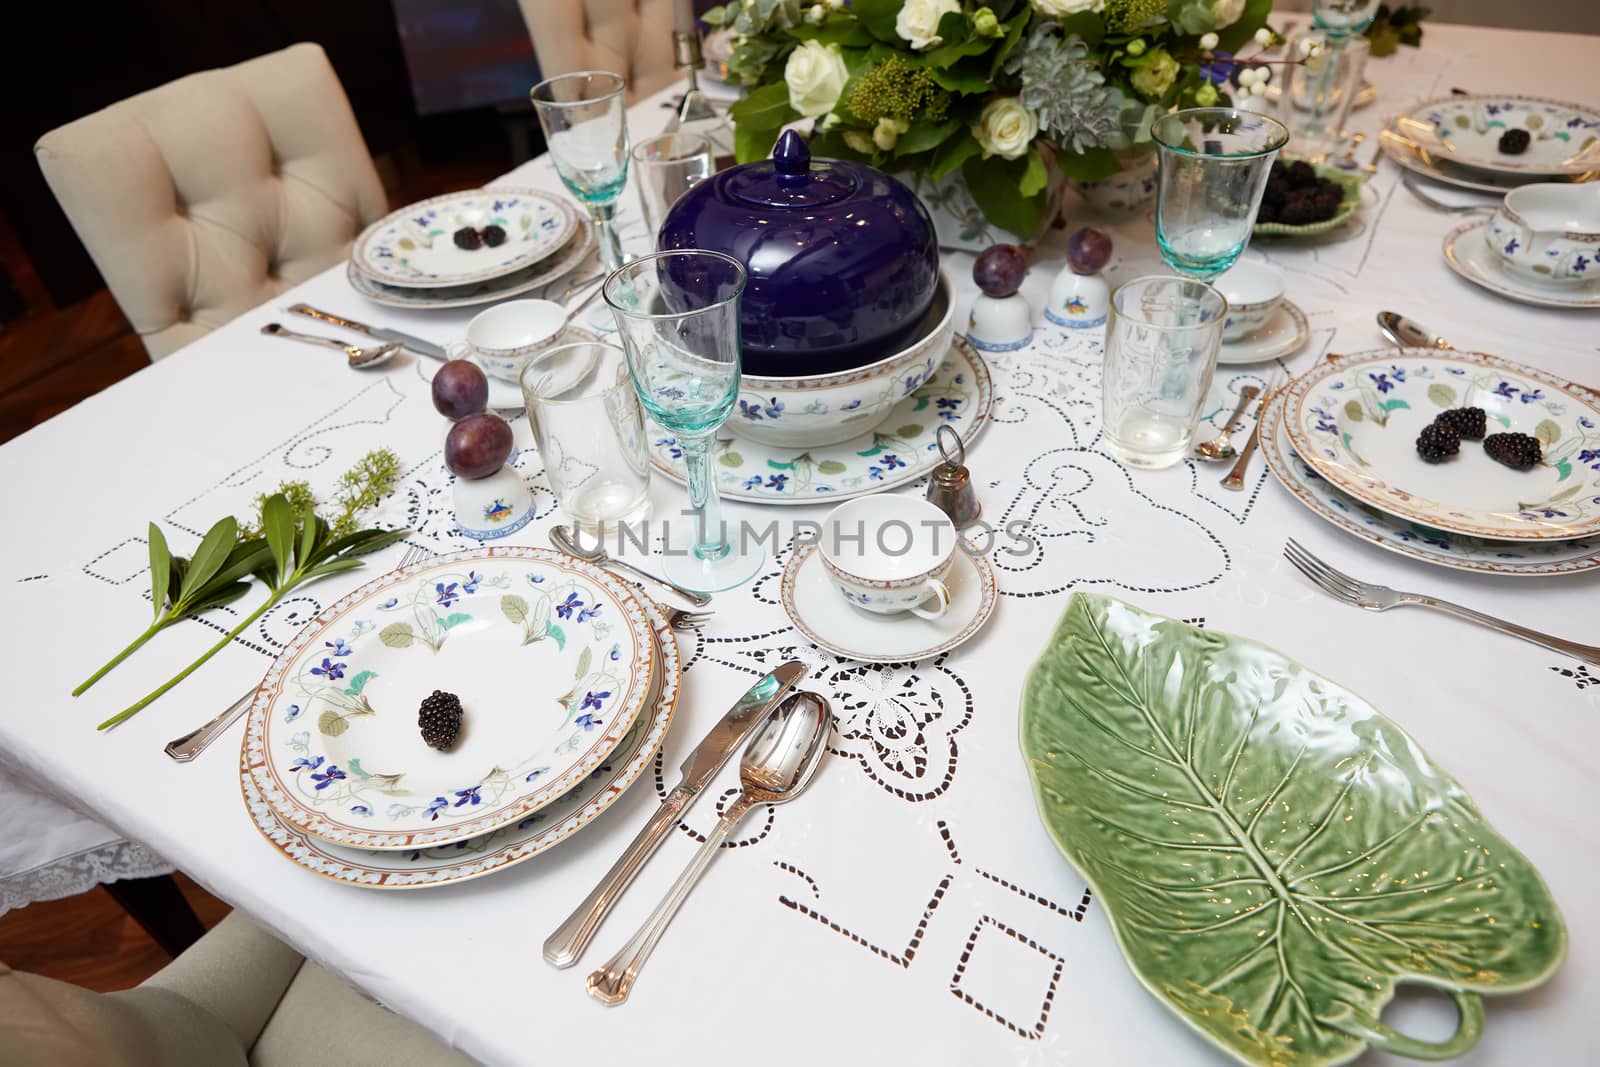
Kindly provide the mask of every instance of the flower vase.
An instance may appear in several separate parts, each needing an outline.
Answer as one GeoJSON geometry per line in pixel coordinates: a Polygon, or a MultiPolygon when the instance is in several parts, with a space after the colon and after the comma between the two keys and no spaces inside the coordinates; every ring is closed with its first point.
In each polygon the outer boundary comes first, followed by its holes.
{"type": "Polygon", "coordinates": [[[996,244],[1030,244],[1036,242],[1059,215],[1065,180],[1051,162],[1046,193],[1046,208],[1034,233],[1017,234],[990,222],[972,196],[959,169],[936,182],[923,171],[904,176],[908,184],[921,200],[933,221],[939,246],[945,249],[979,252],[996,244]]]}
{"type": "Polygon", "coordinates": [[[1090,209],[1098,212],[1112,214],[1129,214],[1139,211],[1153,200],[1156,187],[1157,161],[1154,152],[1118,152],[1117,157],[1122,169],[1108,178],[1097,181],[1071,181],[1090,209]]]}

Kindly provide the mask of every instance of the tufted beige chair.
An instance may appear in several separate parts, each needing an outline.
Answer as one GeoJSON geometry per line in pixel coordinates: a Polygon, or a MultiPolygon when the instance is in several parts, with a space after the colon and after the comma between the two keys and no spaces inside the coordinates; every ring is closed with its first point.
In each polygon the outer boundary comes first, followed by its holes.
{"type": "Polygon", "coordinates": [[[675,68],[672,34],[674,27],[674,0],[518,0],[529,29],[542,75],[547,78],[577,70],[607,70],[621,75],[628,83],[628,100],[630,104],[669,85],[681,76],[675,68]]]}
{"type": "Polygon", "coordinates": [[[136,96],[49,132],[34,149],[44,175],[119,304],[155,359],[167,354],[343,258],[360,229],[386,212],[384,191],[337,77],[319,45],[301,44],[227,68],[200,72],[136,96]]]}

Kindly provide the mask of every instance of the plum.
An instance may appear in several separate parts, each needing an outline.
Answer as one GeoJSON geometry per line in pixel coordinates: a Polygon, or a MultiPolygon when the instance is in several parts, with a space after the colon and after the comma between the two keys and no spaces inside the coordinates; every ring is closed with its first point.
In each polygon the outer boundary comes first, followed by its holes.
{"type": "Polygon", "coordinates": [[[1105,267],[1112,255],[1112,242],[1109,236],[1102,231],[1092,227],[1084,227],[1072,234],[1068,241],[1067,250],[1068,263],[1074,273],[1082,275],[1095,274],[1105,267]]]}
{"type": "Polygon", "coordinates": [[[437,411],[449,419],[456,420],[485,410],[488,396],[488,383],[484,372],[474,363],[465,359],[447,361],[435,374],[431,387],[432,401],[437,411]]]}
{"type": "Polygon", "coordinates": [[[1027,270],[1026,255],[1016,245],[996,244],[987,249],[979,255],[974,265],[973,278],[985,295],[994,298],[1010,297],[1019,289],[1027,270]]]}
{"type": "Polygon", "coordinates": [[[494,473],[503,466],[513,447],[513,435],[510,426],[497,415],[485,411],[467,416],[454,424],[447,434],[444,451],[446,464],[459,478],[478,479],[494,473]]]}

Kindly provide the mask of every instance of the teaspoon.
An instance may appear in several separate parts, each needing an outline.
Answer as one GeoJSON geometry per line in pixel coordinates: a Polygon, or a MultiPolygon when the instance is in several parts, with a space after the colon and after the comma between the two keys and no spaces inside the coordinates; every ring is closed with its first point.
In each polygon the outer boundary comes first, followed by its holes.
{"type": "Polygon", "coordinates": [[[557,525],[550,530],[551,541],[561,551],[585,560],[603,568],[621,570],[670,590],[696,607],[706,607],[713,601],[710,595],[689,590],[668,580],[637,568],[626,562],[611,557],[599,541],[591,550],[581,547],[575,534],[564,525],[557,525]]]}
{"type": "Polygon", "coordinates": [[[1250,402],[1260,395],[1260,387],[1249,385],[1242,388],[1236,406],[1220,434],[1214,438],[1203,442],[1195,446],[1195,453],[1202,458],[1215,461],[1223,461],[1233,458],[1237,453],[1231,442],[1231,434],[1236,428],[1250,402]]]}
{"type": "Polygon", "coordinates": [[[345,353],[350,367],[364,369],[374,367],[388,360],[402,347],[400,341],[364,348],[344,342],[336,338],[300,333],[273,322],[265,325],[260,329],[263,334],[271,335],[337,349],[345,353]]]}
{"type": "MultiPolygon", "coordinates": [[[[1377,313],[1377,320],[1380,331],[1391,343],[1403,347],[1428,347],[1446,350],[1454,350],[1454,346],[1441,336],[1433,334],[1420,323],[1392,311],[1384,310],[1377,313]]],[[[1585,392],[1600,396],[1600,389],[1580,383],[1570,383],[1585,392]]]]}
{"type": "Polygon", "coordinates": [[[587,977],[588,993],[609,1006],[625,1002],[644,963],[725,839],[749,810],[761,804],[773,805],[792,800],[806,790],[823,758],[832,717],[828,701],[816,694],[800,690],[786,698],[755,733],[740,759],[740,792],[644,926],[603,966],[587,977]]]}

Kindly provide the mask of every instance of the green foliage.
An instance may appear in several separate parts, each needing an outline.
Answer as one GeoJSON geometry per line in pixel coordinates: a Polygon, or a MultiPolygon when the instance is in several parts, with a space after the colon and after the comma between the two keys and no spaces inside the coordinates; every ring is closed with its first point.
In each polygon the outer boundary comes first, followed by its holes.
{"type": "MultiPolygon", "coordinates": [[[[396,489],[401,471],[401,461],[390,449],[379,449],[368,453],[340,476],[336,484],[334,501],[339,510],[329,524],[335,535],[341,536],[355,531],[359,514],[376,506],[396,489]]],[[[263,535],[263,512],[268,501],[275,495],[283,496],[292,514],[313,511],[319,502],[308,482],[299,480],[281,482],[274,494],[260,493],[253,502],[253,520],[239,524],[238,534],[241,541],[257,538],[263,535]]]]}
{"type": "Polygon", "coordinates": [[[1009,161],[998,156],[970,159],[962,165],[962,173],[972,197],[992,224],[1020,235],[1030,235],[1037,231],[1042,221],[1046,204],[1045,194],[1041,191],[1031,196],[1022,196],[1020,189],[1033,161],[1031,152],[1028,157],[1009,161]]]}
{"type": "Polygon", "coordinates": [[[849,111],[862,123],[871,126],[886,117],[900,120],[925,119],[936,122],[943,119],[950,103],[950,94],[935,78],[935,72],[926,67],[914,66],[902,56],[894,55],[866,69],[853,81],[848,100],[849,111]]]}
{"type": "Polygon", "coordinates": [[[1386,3],[1379,7],[1376,17],[1364,33],[1369,41],[1371,57],[1383,57],[1391,55],[1401,46],[1420,47],[1422,36],[1421,21],[1432,13],[1430,9],[1419,5],[1412,6],[1400,5],[1392,10],[1386,3]]]}

